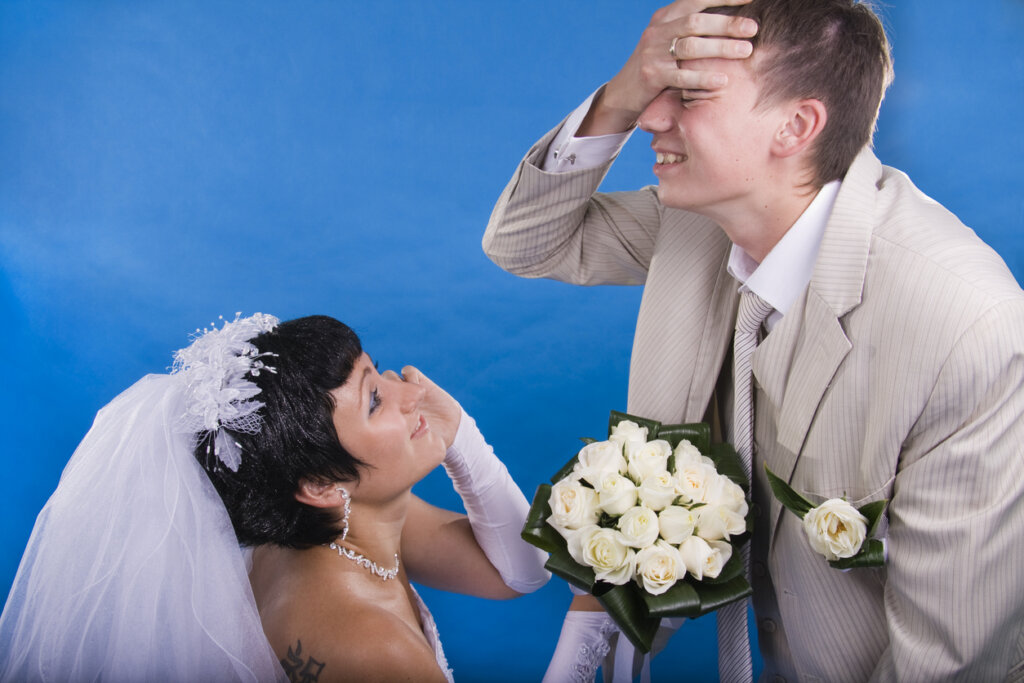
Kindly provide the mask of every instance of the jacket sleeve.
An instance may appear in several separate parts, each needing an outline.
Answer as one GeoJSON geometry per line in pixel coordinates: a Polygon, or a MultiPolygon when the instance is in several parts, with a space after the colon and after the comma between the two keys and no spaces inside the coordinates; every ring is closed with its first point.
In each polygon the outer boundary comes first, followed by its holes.
{"type": "Polygon", "coordinates": [[[985,311],[960,339],[947,358],[924,411],[904,446],[889,511],[887,580],[884,597],[890,644],[871,680],[1017,680],[1024,677],[1024,357],[1024,305],[1019,298],[985,311]]]}
{"type": "Polygon", "coordinates": [[[582,285],[610,284],[635,285],[644,284],[661,220],[661,209],[654,187],[628,192],[598,193],[597,189],[613,160],[594,168],[558,173],[544,172],[541,168],[548,146],[559,130],[561,124],[534,145],[519,165],[497,202],[483,238],[483,248],[488,257],[506,271],[525,277],[544,277],[582,285]]]}

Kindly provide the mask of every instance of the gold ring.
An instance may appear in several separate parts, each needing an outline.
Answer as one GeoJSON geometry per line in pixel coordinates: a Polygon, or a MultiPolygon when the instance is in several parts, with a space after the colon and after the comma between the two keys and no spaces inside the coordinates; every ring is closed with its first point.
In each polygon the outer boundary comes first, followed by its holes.
{"type": "Polygon", "coordinates": [[[669,52],[673,59],[678,60],[681,58],[677,56],[676,51],[676,44],[680,37],[681,36],[675,36],[672,41],[669,48],[669,52]]]}

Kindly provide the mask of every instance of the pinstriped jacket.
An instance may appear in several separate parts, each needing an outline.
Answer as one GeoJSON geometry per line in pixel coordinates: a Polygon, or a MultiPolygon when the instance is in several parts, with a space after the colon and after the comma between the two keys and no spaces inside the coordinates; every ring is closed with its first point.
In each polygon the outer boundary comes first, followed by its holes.
{"type": "MultiPolygon", "coordinates": [[[[752,544],[752,568],[759,641],[765,661],[764,680],[847,681],[1024,680],[1024,294],[1000,258],[948,211],[921,193],[902,172],[886,167],[865,149],[850,168],[834,205],[809,287],[754,353],[756,429],[754,500],[761,512],[752,544]],[[842,496],[856,504],[889,499],[886,567],[837,572],[809,548],[799,520],[769,496],[762,464],[816,500],[842,496]]],[[[553,175],[538,169],[556,127],[530,150],[496,204],[483,240],[485,252],[499,267],[525,277],[545,277],[580,284],[633,284],[645,286],[631,357],[628,411],[669,422],[704,420],[713,399],[732,392],[728,357],[738,301],[737,284],[726,272],[730,241],[717,225],[702,216],[661,205],[653,188],[621,193],[596,193],[608,166],[553,175]]]]}

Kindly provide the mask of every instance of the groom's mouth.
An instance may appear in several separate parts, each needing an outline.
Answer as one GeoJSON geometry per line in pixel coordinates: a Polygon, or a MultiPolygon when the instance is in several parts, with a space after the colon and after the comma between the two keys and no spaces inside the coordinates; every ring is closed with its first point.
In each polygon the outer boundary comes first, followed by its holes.
{"type": "Polygon", "coordinates": [[[663,152],[658,152],[656,155],[656,164],[661,165],[667,165],[685,162],[689,158],[685,155],[663,152]]]}

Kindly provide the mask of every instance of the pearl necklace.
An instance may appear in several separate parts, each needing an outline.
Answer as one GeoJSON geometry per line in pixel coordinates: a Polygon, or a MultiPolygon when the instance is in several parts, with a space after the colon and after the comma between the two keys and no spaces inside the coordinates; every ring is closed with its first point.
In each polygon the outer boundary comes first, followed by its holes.
{"type": "Polygon", "coordinates": [[[329,547],[337,552],[340,556],[350,560],[370,571],[385,581],[395,579],[399,572],[399,554],[395,553],[395,565],[393,569],[384,569],[361,554],[360,554],[340,544],[346,539],[349,529],[348,521],[351,515],[351,497],[347,490],[342,487],[336,487],[336,491],[340,493],[344,502],[343,527],[341,536],[335,541],[330,543],[329,547]]]}
{"type": "Polygon", "coordinates": [[[391,569],[385,569],[362,555],[348,548],[341,545],[337,542],[333,542],[329,544],[330,548],[337,551],[339,555],[346,558],[367,569],[385,581],[395,579],[399,572],[400,561],[397,552],[394,556],[395,560],[395,566],[391,569]]]}

